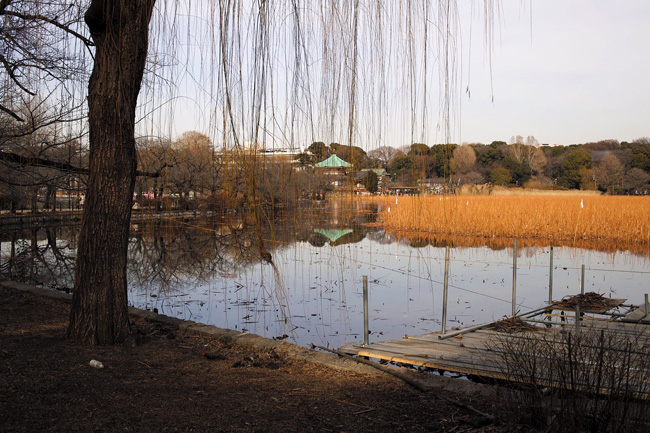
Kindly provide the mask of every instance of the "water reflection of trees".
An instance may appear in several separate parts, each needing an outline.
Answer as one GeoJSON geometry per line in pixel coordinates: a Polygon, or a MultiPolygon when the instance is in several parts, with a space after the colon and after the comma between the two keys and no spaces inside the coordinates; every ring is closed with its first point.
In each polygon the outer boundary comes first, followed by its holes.
{"type": "Polygon", "coordinates": [[[208,281],[215,273],[224,276],[235,274],[237,270],[259,259],[255,243],[255,237],[252,231],[240,227],[232,228],[229,224],[208,220],[192,220],[157,222],[146,222],[132,226],[132,235],[129,247],[129,274],[132,284],[144,288],[152,287],[172,290],[190,284],[198,284],[208,281]]]}
{"type": "Polygon", "coordinates": [[[56,289],[67,290],[71,287],[74,277],[74,267],[76,255],[76,241],[77,227],[72,226],[51,227],[20,229],[0,233],[0,274],[4,278],[21,282],[37,284],[56,289]]]}
{"type": "Polygon", "coordinates": [[[132,285],[140,287],[172,290],[208,282],[214,275],[235,276],[243,269],[262,260],[260,250],[268,251],[272,257],[281,250],[290,247],[297,242],[305,241],[319,246],[319,236],[332,246],[362,241],[369,230],[378,230],[364,226],[365,214],[354,208],[343,207],[331,211],[327,205],[319,205],[315,207],[306,207],[296,211],[266,215],[261,227],[253,223],[251,218],[235,214],[223,217],[144,222],[132,225],[132,235],[129,247],[129,274],[132,285]],[[335,231],[345,230],[344,235],[334,240],[327,238],[314,229],[335,231]]]}
{"type": "MultiPolygon", "coordinates": [[[[311,202],[289,212],[271,212],[264,214],[259,226],[253,216],[234,212],[226,215],[185,219],[160,219],[153,215],[151,219],[131,224],[128,270],[131,286],[145,289],[176,290],[205,283],[215,276],[234,277],[248,266],[261,262],[261,251],[267,251],[272,257],[283,249],[290,248],[297,242],[308,242],[316,246],[335,246],[359,242],[368,236],[377,239],[387,234],[379,228],[366,225],[376,212],[376,205],[366,206],[344,201],[335,203],[311,202]]],[[[73,280],[78,226],[25,229],[1,233],[2,238],[0,271],[3,278],[44,285],[54,288],[70,288],[73,280]]]]}
{"type": "Polygon", "coordinates": [[[299,231],[297,240],[309,242],[312,246],[321,247],[326,245],[335,246],[361,242],[370,232],[380,232],[378,228],[367,224],[376,222],[377,205],[373,203],[367,204],[362,204],[351,201],[341,201],[332,203],[316,203],[309,210],[309,214],[302,217],[302,223],[298,225],[299,231]]]}

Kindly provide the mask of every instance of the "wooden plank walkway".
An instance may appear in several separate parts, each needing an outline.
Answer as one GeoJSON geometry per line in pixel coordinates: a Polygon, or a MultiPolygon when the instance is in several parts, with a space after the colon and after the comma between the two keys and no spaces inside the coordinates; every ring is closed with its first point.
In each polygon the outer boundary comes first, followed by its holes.
{"type": "MultiPolygon", "coordinates": [[[[590,348],[576,353],[586,359],[572,359],[579,369],[587,374],[594,368],[594,349],[600,340],[606,349],[614,353],[631,350],[641,364],[633,366],[634,374],[644,378],[634,392],[643,398],[650,398],[650,321],[640,320],[634,315],[627,317],[627,321],[583,316],[579,332],[575,326],[575,316],[567,315],[568,322],[555,322],[547,327],[542,324],[549,316],[553,317],[551,305],[538,320],[530,320],[538,325],[534,331],[509,333],[499,332],[489,327],[461,334],[445,339],[440,339],[442,333],[436,332],[415,336],[406,336],[401,339],[377,342],[366,345],[343,346],[339,350],[347,354],[487,378],[524,382],[528,380],[520,374],[514,374],[506,359],[512,361],[513,347],[520,362],[528,362],[537,366],[534,376],[540,385],[555,387],[560,386],[556,374],[549,371],[557,367],[557,357],[575,350],[568,347],[572,342],[567,337],[570,333],[574,342],[580,339],[590,348]]],[[[600,365],[601,370],[605,368],[614,373],[621,369],[621,356],[612,356],[608,365],[600,365]]],[[[602,392],[610,392],[605,382],[599,383],[602,392]]],[[[585,377],[584,381],[589,382],[591,378],[585,377]]],[[[585,383],[585,388],[592,385],[585,383]]]]}
{"type": "Polygon", "coordinates": [[[647,315],[646,316],[643,305],[627,314],[626,316],[621,319],[624,322],[635,323],[650,324],[650,315],[647,315]]]}

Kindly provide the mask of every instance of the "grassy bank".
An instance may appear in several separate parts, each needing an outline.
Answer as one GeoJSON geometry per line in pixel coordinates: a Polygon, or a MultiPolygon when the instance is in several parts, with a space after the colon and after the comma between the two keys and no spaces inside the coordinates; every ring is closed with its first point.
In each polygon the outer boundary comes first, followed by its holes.
{"type": "Polygon", "coordinates": [[[607,251],[624,250],[647,253],[650,247],[650,197],[604,196],[559,196],[454,196],[380,197],[371,199],[383,203],[380,222],[386,229],[409,237],[416,236],[421,239],[464,239],[467,244],[503,243],[504,247],[511,244],[513,239],[522,240],[521,245],[533,245],[544,246],[550,244],[593,248],[607,251]]]}

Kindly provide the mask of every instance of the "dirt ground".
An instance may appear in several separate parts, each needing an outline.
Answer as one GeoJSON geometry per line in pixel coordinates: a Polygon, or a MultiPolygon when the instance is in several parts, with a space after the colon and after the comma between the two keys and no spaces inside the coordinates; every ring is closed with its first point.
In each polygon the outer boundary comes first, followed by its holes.
{"type": "Polygon", "coordinates": [[[380,372],[370,375],[334,370],[295,359],[284,359],[273,352],[262,352],[179,332],[156,323],[136,322],[135,329],[144,337],[138,346],[86,347],[73,344],[64,338],[70,302],[64,299],[52,299],[0,286],[0,431],[5,432],[167,432],[186,431],[209,432],[469,432],[496,432],[529,431],[525,427],[506,424],[499,416],[494,399],[444,391],[446,397],[468,403],[480,410],[498,416],[495,423],[482,427],[471,426],[472,413],[438,398],[441,391],[423,393],[412,388],[398,379],[380,372]],[[88,365],[91,359],[100,360],[106,368],[98,369],[88,365]]]}

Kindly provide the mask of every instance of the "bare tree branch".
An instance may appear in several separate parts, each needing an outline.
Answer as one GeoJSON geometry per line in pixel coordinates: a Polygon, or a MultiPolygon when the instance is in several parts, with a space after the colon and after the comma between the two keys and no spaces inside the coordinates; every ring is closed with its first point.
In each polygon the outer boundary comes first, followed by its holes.
{"type": "Polygon", "coordinates": [[[53,181],[56,181],[63,178],[68,175],[62,175],[53,178],[49,178],[31,182],[17,182],[7,179],[9,178],[0,177],[0,182],[11,186],[20,187],[30,187],[47,185],[51,185],[53,181]]]}
{"type": "Polygon", "coordinates": [[[0,60],[2,63],[9,76],[16,85],[25,92],[32,96],[33,96],[37,95],[33,92],[32,92],[25,87],[20,83],[15,75],[14,70],[14,69],[2,54],[0,54],[0,60]]]}
{"type": "Polygon", "coordinates": [[[16,12],[4,10],[0,8],[0,15],[4,15],[13,16],[25,20],[36,20],[43,21],[49,23],[74,36],[81,40],[87,47],[94,46],[94,42],[75,31],[66,25],[62,24],[55,20],[39,14],[33,15],[29,15],[23,14],[16,12]]]}
{"type": "MultiPolygon", "coordinates": [[[[63,162],[58,162],[36,157],[19,155],[19,154],[8,152],[0,152],[0,161],[3,161],[28,166],[44,167],[53,168],[66,172],[86,175],[89,174],[89,169],[79,167],[63,162]]],[[[161,171],[170,166],[164,163],[159,170],[155,172],[147,172],[137,171],[136,175],[156,178],[161,176],[161,171]]]]}
{"type": "Polygon", "coordinates": [[[14,112],[8,108],[1,104],[0,105],[0,110],[8,114],[12,117],[18,121],[23,122],[24,122],[24,119],[19,116],[14,112]]]}

